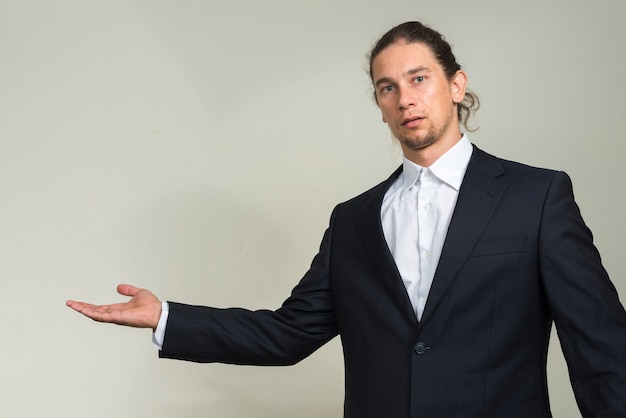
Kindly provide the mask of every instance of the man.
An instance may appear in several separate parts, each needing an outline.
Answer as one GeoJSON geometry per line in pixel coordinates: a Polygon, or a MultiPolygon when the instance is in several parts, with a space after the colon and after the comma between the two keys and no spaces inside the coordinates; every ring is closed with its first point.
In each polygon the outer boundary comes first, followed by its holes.
{"type": "Polygon", "coordinates": [[[370,73],[382,118],[402,146],[404,164],[384,182],[335,208],[319,250],[309,270],[279,310],[219,309],[161,302],[150,292],[127,285],[118,286],[119,293],[132,297],[128,303],[98,306],[68,300],[68,306],[95,320],[154,329],[160,356],[202,362],[267,365],[290,365],[304,358],[339,333],[342,339],[345,364],[345,418],[551,417],[546,382],[546,357],[552,321],[556,323],[578,404],[583,417],[626,417],[626,315],[575,203],[569,178],[562,172],[534,168],[494,157],[471,145],[467,136],[460,132],[459,122],[466,122],[478,99],[466,90],[467,78],[441,34],[416,22],[407,22],[385,33],[370,53],[370,73]]]}

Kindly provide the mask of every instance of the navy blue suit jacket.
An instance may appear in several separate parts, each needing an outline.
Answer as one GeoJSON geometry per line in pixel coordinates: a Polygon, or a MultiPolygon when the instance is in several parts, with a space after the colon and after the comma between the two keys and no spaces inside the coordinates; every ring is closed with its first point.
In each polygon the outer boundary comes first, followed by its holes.
{"type": "Polygon", "coordinates": [[[546,359],[551,326],[555,323],[570,372],[572,385],[583,417],[626,417],[626,315],[574,201],[570,179],[565,174],[501,160],[475,148],[466,172],[422,320],[418,322],[383,235],[380,216],[382,197],[401,169],[384,182],[336,208],[312,266],[279,310],[220,309],[171,303],[164,344],[159,356],[201,362],[268,365],[290,365],[304,358],[339,333],[342,339],[345,363],[345,418],[452,418],[456,417],[533,418],[550,417],[546,377],[546,359]]]}

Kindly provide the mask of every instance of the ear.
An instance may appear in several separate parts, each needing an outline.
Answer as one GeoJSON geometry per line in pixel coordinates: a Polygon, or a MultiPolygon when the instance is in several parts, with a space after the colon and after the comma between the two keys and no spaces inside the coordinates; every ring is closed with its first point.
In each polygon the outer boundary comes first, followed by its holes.
{"type": "Polygon", "coordinates": [[[462,70],[458,70],[454,75],[451,80],[451,85],[450,83],[451,89],[452,99],[454,103],[458,103],[462,102],[465,96],[466,89],[467,77],[466,73],[462,70]]]}

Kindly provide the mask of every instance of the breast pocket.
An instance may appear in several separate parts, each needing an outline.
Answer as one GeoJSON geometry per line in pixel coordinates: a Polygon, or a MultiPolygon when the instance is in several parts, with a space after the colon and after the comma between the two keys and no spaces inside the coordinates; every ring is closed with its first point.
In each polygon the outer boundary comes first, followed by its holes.
{"type": "Polygon", "coordinates": [[[478,241],[471,254],[472,257],[487,256],[505,254],[522,253],[527,251],[527,237],[511,237],[513,238],[491,239],[478,241]]]}

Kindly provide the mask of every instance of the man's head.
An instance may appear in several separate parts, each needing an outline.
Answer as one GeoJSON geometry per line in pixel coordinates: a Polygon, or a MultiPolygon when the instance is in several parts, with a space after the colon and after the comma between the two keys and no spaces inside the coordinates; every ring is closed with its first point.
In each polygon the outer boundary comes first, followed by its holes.
{"type": "Polygon", "coordinates": [[[370,56],[370,75],[374,88],[376,101],[383,115],[383,121],[388,124],[392,132],[400,141],[405,151],[422,149],[435,143],[442,137],[455,141],[460,140],[459,121],[465,125],[470,115],[479,105],[478,99],[473,93],[466,91],[466,76],[457,62],[448,43],[444,39],[442,35],[418,22],[407,22],[395,27],[380,38],[371,51],[370,56]]]}

